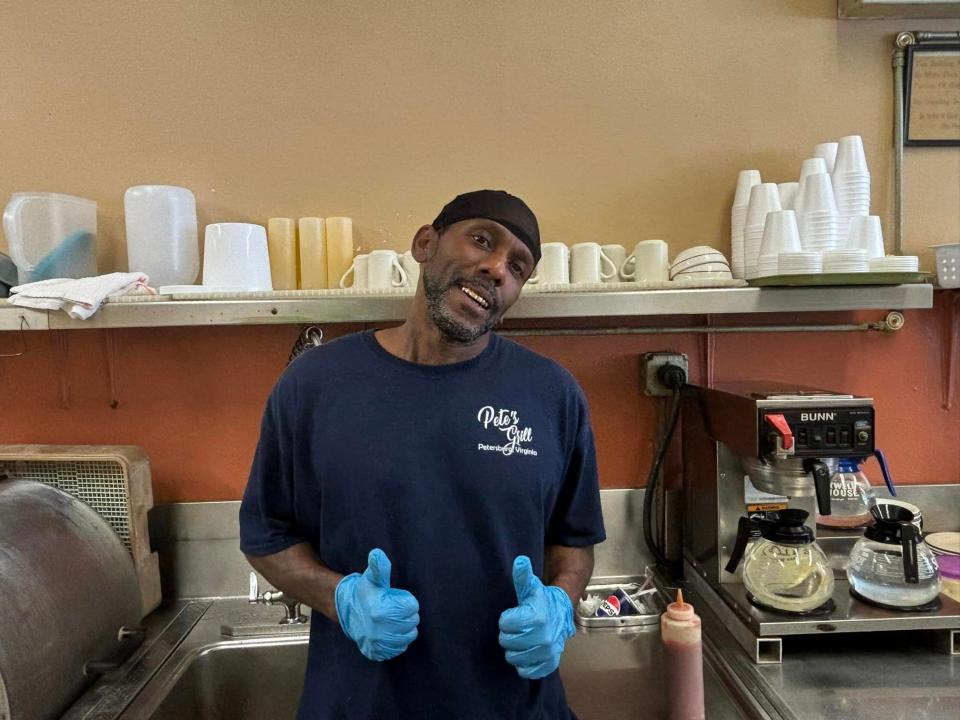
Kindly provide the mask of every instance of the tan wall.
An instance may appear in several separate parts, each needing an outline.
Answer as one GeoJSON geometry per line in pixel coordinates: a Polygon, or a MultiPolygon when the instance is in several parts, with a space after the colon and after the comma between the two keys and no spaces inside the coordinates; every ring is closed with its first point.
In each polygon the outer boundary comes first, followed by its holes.
{"type": "MultiPolygon", "coordinates": [[[[541,218],[545,239],[572,242],[594,239],[623,242],[662,236],[676,250],[703,242],[728,246],[728,211],[735,173],[745,167],[758,167],[769,180],[790,181],[815,143],[852,133],[863,134],[874,174],[873,204],[888,228],[891,192],[891,46],[900,29],[960,29],[960,21],[836,21],[836,0],[726,0],[722,2],[370,2],[133,2],[40,0],[6,5],[0,30],[0,200],[17,190],[61,191],[94,198],[101,204],[101,270],[126,269],[121,200],[126,187],[144,182],[189,186],[197,195],[201,222],[339,213],[355,217],[361,247],[400,246],[455,193],[480,186],[504,187],[526,198],[541,218]]],[[[960,240],[960,149],[908,149],[907,246],[960,240]]]]}

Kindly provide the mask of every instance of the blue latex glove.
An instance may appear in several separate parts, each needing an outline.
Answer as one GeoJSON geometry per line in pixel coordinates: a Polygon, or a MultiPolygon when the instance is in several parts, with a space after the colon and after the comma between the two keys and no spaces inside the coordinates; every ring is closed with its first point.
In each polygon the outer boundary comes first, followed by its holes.
{"type": "Polygon", "coordinates": [[[521,677],[529,679],[540,679],[550,674],[558,668],[566,639],[575,634],[572,603],[566,592],[557,586],[545,586],[533,572],[530,559],[526,556],[517,556],[513,566],[513,580],[519,606],[503,611],[499,621],[499,643],[506,651],[506,660],[515,667],[521,677]]]}
{"type": "Polygon", "coordinates": [[[362,654],[370,660],[379,661],[391,659],[401,654],[418,636],[419,603],[409,591],[390,588],[391,563],[383,551],[376,547],[368,555],[368,566],[363,574],[354,573],[344,577],[336,587],[335,602],[338,619],[345,634],[356,642],[362,654]]]}

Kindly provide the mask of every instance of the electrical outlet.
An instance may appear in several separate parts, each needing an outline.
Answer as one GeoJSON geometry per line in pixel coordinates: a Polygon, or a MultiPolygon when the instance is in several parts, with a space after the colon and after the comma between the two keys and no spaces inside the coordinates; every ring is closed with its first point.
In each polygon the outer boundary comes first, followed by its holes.
{"type": "Polygon", "coordinates": [[[673,364],[681,367],[689,375],[687,356],[681,353],[664,351],[660,352],[645,353],[641,356],[643,377],[645,382],[645,394],[649,396],[671,396],[673,391],[661,384],[657,376],[658,369],[667,364],[673,364]]]}

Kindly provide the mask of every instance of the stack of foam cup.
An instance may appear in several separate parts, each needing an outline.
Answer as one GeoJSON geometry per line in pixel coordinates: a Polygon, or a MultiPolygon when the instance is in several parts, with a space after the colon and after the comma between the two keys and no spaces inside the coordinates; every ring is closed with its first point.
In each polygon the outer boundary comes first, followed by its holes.
{"type": "Polygon", "coordinates": [[[757,268],[759,277],[777,275],[779,271],[779,257],[781,253],[797,253],[801,251],[800,237],[794,210],[771,211],[766,216],[757,268]]]}
{"type": "Polygon", "coordinates": [[[816,145],[813,152],[813,157],[817,158],[821,158],[825,161],[827,173],[833,173],[838,149],[838,143],[834,142],[828,142],[816,145]]]}
{"type": "Polygon", "coordinates": [[[808,176],[803,181],[798,199],[801,209],[797,214],[797,218],[803,252],[823,253],[838,249],[841,245],[840,223],[840,219],[830,177],[825,173],[816,173],[808,176]]]}
{"type": "Polygon", "coordinates": [[[831,175],[840,219],[842,235],[845,239],[853,216],[870,215],[870,203],[871,181],[862,140],[859,135],[845,136],[839,141],[834,169],[831,175]]]}
{"type": "Polygon", "coordinates": [[[795,201],[799,191],[799,182],[786,182],[777,184],[780,196],[781,205],[784,210],[795,210],[795,201]]]}
{"type": "Polygon", "coordinates": [[[868,260],[884,257],[884,246],[881,223],[879,216],[871,216],[864,215],[852,217],[847,238],[846,248],[851,250],[860,249],[867,251],[868,260]]]}
{"type": "Polygon", "coordinates": [[[800,198],[806,178],[813,174],[828,173],[826,162],[821,158],[809,158],[803,162],[798,182],[798,189],[793,208],[798,213],[803,211],[801,198],[800,198]]]}
{"type": "Polygon", "coordinates": [[[758,262],[766,218],[768,213],[781,210],[778,186],[774,183],[762,183],[751,188],[744,230],[744,278],[751,279],[758,277],[758,262]]]}
{"type": "Polygon", "coordinates": [[[742,279],[744,275],[744,229],[751,188],[761,183],[761,178],[758,170],[742,170],[738,176],[734,201],[731,211],[731,256],[733,277],[742,279]]]}

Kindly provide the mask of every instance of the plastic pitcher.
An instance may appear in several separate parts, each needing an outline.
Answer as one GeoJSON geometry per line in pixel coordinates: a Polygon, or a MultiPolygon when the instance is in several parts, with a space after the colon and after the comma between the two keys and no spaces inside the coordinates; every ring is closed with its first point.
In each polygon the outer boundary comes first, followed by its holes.
{"type": "Polygon", "coordinates": [[[56,263],[46,263],[48,267],[68,268],[66,277],[86,277],[97,275],[95,240],[97,229],[97,202],[88,199],[56,193],[14,193],[3,211],[3,227],[11,256],[18,269],[18,280],[20,284],[48,278],[35,275],[36,267],[52,253],[68,254],[72,257],[59,257],[56,263]],[[65,240],[88,235],[90,241],[73,243],[57,252],[65,240]]]}
{"type": "Polygon", "coordinates": [[[124,202],[128,265],[130,272],[142,272],[148,275],[152,286],[193,284],[200,270],[196,206],[195,197],[189,189],[173,186],[143,185],[129,188],[125,191],[124,202]]]}

